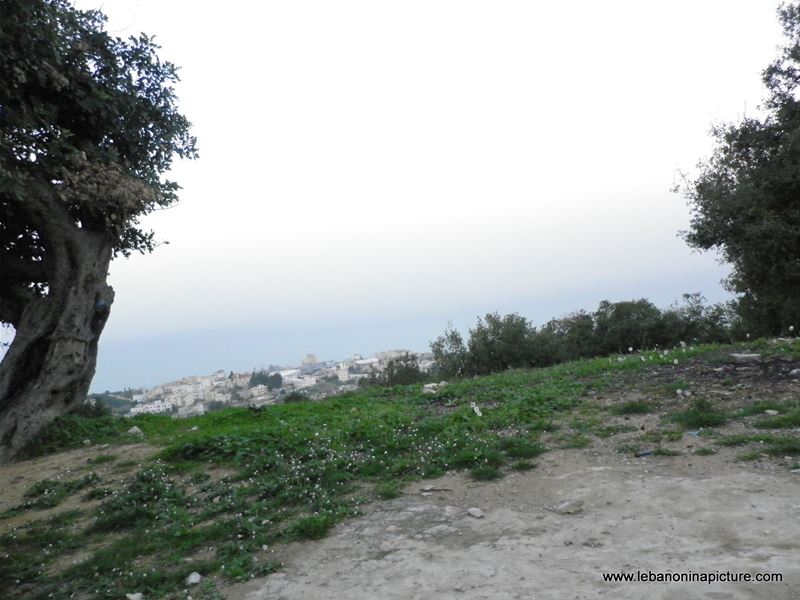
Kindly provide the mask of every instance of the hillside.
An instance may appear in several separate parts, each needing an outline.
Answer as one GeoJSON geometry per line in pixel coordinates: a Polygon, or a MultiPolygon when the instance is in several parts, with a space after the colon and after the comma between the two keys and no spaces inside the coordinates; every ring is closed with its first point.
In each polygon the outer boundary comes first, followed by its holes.
{"type": "Polygon", "coordinates": [[[0,586],[10,598],[119,598],[138,593],[144,598],[421,598],[425,597],[510,598],[660,597],[785,598],[800,586],[800,519],[800,343],[796,340],[759,340],[746,345],[689,347],[572,362],[545,369],[519,370],[454,382],[433,394],[423,394],[420,385],[368,389],[320,401],[277,405],[258,410],[232,409],[181,421],[159,416],[62,418],[31,449],[31,459],[3,466],[0,481],[0,586]],[[781,573],[781,583],[656,584],[603,582],[601,573],[642,571],[781,573]],[[198,584],[185,583],[192,572],[202,576],[198,584]],[[754,353],[760,357],[734,358],[731,353],[754,353]]]}

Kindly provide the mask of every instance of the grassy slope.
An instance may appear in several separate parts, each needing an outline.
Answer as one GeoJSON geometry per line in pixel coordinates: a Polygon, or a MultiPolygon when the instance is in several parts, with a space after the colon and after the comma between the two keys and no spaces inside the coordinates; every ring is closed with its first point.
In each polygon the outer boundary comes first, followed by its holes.
{"type": "MultiPolygon", "coordinates": [[[[118,598],[137,590],[148,598],[179,595],[183,578],[191,571],[235,581],[270,572],[278,567],[261,548],[281,542],[322,537],[333,524],[358,512],[358,506],[369,500],[396,496],[404,480],[435,476],[452,469],[471,469],[475,478],[490,479],[499,475],[506,466],[522,470],[532,466],[527,460],[547,450],[537,442],[541,431],[556,429],[570,419],[578,433],[567,443],[581,448],[588,432],[600,436],[616,433],[601,424],[584,433],[575,419],[589,389],[600,391],[615,376],[715,353],[732,351],[730,347],[706,346],[573,362],[545,369],[508,372],[454,383],[435,396],[421,395],[420,385],[370,389],[322,401],[273,406],[257,412],[246,409],[230,409],[180,421],[164,416],[87,419],[66,416],[52,427],[31,452],[41,454],[79,446],[86,437],[97,443],[123,444],[135,440],[123,433],[134,424],[144,430],[146,442],[163,448],[157,457],[115,487],[105,488],[102,481],[60,482],[30,490],[30,500],[5,516],[57,503],[60,497],[90,488],[86,500],[104,498],[101,504],[59,515],[54,522],[36,522],[0,538],[0,589],[17,590],[11,597],[51,598],[118,598]],[[88,544],[96,549],[88,560],[55,574],[47,567],[54,560],[88,544]],[[230,475],[220,480],[208,476],[209,468],[225,468],[230,475]]],[[[771,346],[755,341],[762,351],[798,353],[798,345],[771,346]]],[[[192,593],[195,598],[216,597],[211,580],[192,593]]],[[[637,412],[648,407],[625,406],[611,410],[637,412]]],[[[124,448],[108,450],[123,456],[124,448]]]]}

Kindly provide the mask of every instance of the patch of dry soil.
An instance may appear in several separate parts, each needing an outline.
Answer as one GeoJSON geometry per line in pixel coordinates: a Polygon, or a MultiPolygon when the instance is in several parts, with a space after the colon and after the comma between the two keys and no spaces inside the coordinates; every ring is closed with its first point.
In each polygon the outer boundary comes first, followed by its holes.
{"type": "Polygon", "coordinates": [[[627,458],[606,454],[560,450],[549,453],[534,471],[510,475],[498,482],[476,483],[458,474],[412,484],[399,499],[370,506],[366,516],[343,523],[322,541],[293,544],[279,551],[285,565],[282,572],[223,590],[228,600],[329,599],[367,600],[384,599],[587,599],[591,598],[692,600],[797,599],[800,591],[800,476],[786,470],[767,472],[732,460],[733,455],[627,458]],[[612,583],[603,581],[602,573],[671,572],[781,573],[783,583],[612,583]],[[566,500],[583,500],[583,510],[575,514],[560,514],[550,509],[566,500]],[[485,516],[477,520],[466,513],[471,506],[484,510],[485,516]],[[442,491],[422,491],[425,485],[442,491]]]}

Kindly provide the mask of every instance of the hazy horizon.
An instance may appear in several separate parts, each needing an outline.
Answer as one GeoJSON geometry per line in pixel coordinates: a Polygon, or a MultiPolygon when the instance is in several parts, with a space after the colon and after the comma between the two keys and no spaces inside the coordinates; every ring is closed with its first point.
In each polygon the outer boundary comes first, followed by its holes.
{"type": "Polygon", "coordinates": [[[685,200],[670,190],[713,149],[710,126],[757,113],[762,94],[760,73],[775,56],[782,36],[775,12],[779,2],[679,1],[655,6],[634,1],[552,3],[451,1],[392,4],[362,1],[269,3],[165,3],[152,0],[80,0],[79,8],[101,8],[109,17],[108,30],[121,37],[146,32],[162,46],[159,56],[180,66],[179,104],[199,141],[200,159],[177,164],[169,176],[183,187],[180,204],[142,220],[164,243],[151,255],[114,260],[109,277],[117,296],[102,338],[93,391],[143,386],[219,369],[246,370],[268,364],[296,364],[310,351],[323,360],[399,347],[423,352],[450,320],[464,332],[485,312],[519,312],[538,325],[574,310],[593,310],[602,298],[615,301],[646,297],[662,308],[694,291],[714,302],[729,298],[719,283],[729,272],[713,255],[693,253],[677,235],[691,219],[685,200]]]}

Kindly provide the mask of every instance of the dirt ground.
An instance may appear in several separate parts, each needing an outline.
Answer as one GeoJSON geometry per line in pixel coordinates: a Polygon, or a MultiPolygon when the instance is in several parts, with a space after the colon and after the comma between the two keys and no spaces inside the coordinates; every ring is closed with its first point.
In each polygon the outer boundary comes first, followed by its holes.
{"type": "Polygon", "coordinates": [[[585,451],[565,450],[550,452],[535,471],[510,475],[498,482],[478,483],[458,474],[413,484],[400,499],[375,505],[367,516],[340,525],[326,540],[295,545],[283,551],[284,571],[224,590],[228,600],[329,599],[345,598],[353,600],[437,598],[446,599],[667,599],[672,600],[797,599],[800,591],[800,475],[787,471],[764,472],[729,461],[731,456],[621,458],[585,451]],[[779,573],[783,583],[604,583],[602,573],[634,572],[779,573]],[[551,509],[565,501],[583,501],[582,511],[563,515],[551,509]],[[471,506],[486,511],[482,519],[467,515],[471,506]],[[442,491],[422,492],[426,485],[442,491]]]}

